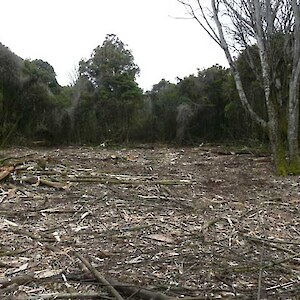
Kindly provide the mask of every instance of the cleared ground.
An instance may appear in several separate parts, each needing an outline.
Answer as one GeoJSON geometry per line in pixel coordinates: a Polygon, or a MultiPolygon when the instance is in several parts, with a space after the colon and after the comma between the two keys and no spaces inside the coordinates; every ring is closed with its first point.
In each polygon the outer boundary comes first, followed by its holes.
{"type": "Polygon", "coordinates": [[[0,193],[0,299],[115,299],[101,280],[106,278],[124,299],[165,299],[165,297],[205,299],[299,299],[300,289],[300,186],[299,177],[278,177],[273,174],[271,159],[267,156],[261,156],[245,151],[224,151],[221,147],[173,148],[155,146],[136,149],[75,148],[47,149],[9,149],[1,152],[0,193]],[[89,272],[84,258],[101,274],[101,279],[95,279],[95,270],[89,272]]]}

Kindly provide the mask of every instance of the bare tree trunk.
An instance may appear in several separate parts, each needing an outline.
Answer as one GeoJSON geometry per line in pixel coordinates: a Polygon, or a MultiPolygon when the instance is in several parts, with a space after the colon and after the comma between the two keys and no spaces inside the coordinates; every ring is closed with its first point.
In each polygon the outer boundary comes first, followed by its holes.
{"type": "Polygon", "coordinates": [[[285,176],[288,175],[288,166],[285,145],[285,136],[282,135],[280,127],[280,111],[276,107],[275,103],[273,101],[269,101],[268,114],[269,119],[268,126],[268,134],[270,145],[271,150],[275,166],[276,174],[285,176]]]}
{"type": "MultiPolygon", "coordinates": [[[[265,101],[267,109],[268,117],[268,136],[270,141],[270,145],[275,165],[276,173],[279,175],[288,175],[288,166],[286,160],[286,153],[284,143],[279,124],[280,118],[279,116],[280,112],[276,106],[273,99],[271,99],[271,75],[270,60],[268,56],[268,50],[270,50],[269,42],[266,38],[263,29],[262,18],[263,14],[261,4],[259,0],[253,0],[253,9],[251,12],[253,15],[254,24],[254,28],[256,35],[257,45],[259,50],[259,54],[262,72],[263,84],[265,101]]],[[[270,36],[272,35],[272,28],[270,25],[268,29],[270,36]]],[[[271,10],[270,9],[270,3],[268,0],[267,11],[271,10]]]]}
{"type": "Polygon", "coordinates": [[[213,11],[213,17],[218,30],[219,42],[220,47],[222,48],[225,54],[234,78],[237,90],[242,104],[247,113],[249,113],[252,119],[263,128],[266,129],[267,127],[267,123],[259,116],[254,111],[249,103],[243,87],[242,81],[238,70],[230,52],[228,45],[225,39],[223,28],[218,16],[218,9],[216,5],[216,1],[212,0],[211,2],[213,11]]]}
{"type": "Polygon", "coordinates": [[[292,56],[293,57],[292,72],[289,87],[289,96],[288,119],[288,139],[289,153],[290,171],[295,174],[300,172],[299,145],[299,138],[298,134],[299,130],[299,98],[300,94],[299,90],[300,80],[300,7],[296,0],[291,0],[291,5],[295,20],[294,30],[293,28],[294,42],[292,56]]]}
{"type": "Polygon", "coordinates": [[[299,81],[298,84],[290,84],[289,102],[288,121],[288,140],[289,154],[290,172],[295,173],[300,173],[299,145],[299,138],[298,134],[299,128],[299,81]]]}
{"type": "Polygon", "coordinates": [[[236,86],[242,105],[254,121],[267,131],[277,173],[283,175],[300,173],[299,144],[299,104],[300,50],[300,7],[299,0],[238,0],[210,0],[210,9],[205,0],[176,0],[184,5],[187,11],[219,46],[223,49],[235,80],[236,86]],[[252,69],[257,76],[257,80],[263,82],[264,98],[268,116],[267,121],[257,114],[249,102],[245,92],[235,57],[237,53],[241,53],[251,47],[255,43],[259,49],[260,64],[257,68],[252,62],[252,69]],[[289,90],[280,90],[281,94],[276,101],[276,88],[277,77],[275,73],[279,63],[285,64],[284,68],[288,74],[279,74],[286,79],[290,77],[289,90]],[[273,43],[280,34],[287,38],[287,42],[279,52],[281,56],[277,58],[277,53],[273,43]],[[289,100],[287,108],[283,100],[287,95],[289,100]],[[285,54],[287,48],[289,53],[285,54]]]}

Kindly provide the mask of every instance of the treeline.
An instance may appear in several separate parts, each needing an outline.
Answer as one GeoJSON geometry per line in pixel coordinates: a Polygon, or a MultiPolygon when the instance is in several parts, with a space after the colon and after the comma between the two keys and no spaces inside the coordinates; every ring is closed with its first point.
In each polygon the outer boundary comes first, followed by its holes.
{"type": "MultiPolygon", "coordinates": [[[[190,75],[173,84],[163,79],[149,91],[143,92],[135,81],[140,71],[131,52],[123,42],[115,35],[106,35],[104,42],[93,51],[89,59],[80,61],[78,69],[70,86],[60,86],[56,80],[56,75],[52,65],[42,60],[23,60],[0,43],[0,145],[14,144],[27,145],[37,141],[49,144],[86,144],[144,142],[175,142],[179,144],[189,144],[210,141],[218,142],[223,141],[252,140],[265,141],[266,135],[251,120],[245,113],[239,101],[232,76],[229,70],[218,65],[199,71],[197,75],[190,75]]],[[[247,83],[245,89],[253,103],[255,108],[261,114],[265,114],[265,108],[260,96],[263,91],[242,54],[238,59],[243,81],[247,83]]],[[[257,51],[254,46],[251,51],[257,51]]]]}

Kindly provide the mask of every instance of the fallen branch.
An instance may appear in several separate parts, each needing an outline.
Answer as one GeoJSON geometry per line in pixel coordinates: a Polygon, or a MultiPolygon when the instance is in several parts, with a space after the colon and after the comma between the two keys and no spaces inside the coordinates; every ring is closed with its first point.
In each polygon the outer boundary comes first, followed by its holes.
{"type": "MultiPolygon", "coordinates": [[[[51,299],[49,300],[56,299],[88,299],[92,298],[101,299],[106,299],[106,297],[103,295],[99,293],[85,293],[87,294],[79,293],[52,293],[48,294],[41,294],[36,296],[32,296],[25,299],[28,300],[46,300],[51,299]]],[[[107,299],[111,299],[109,298],[107,296],[107,299]]]]}
{"type": "Polygon", "coordinates": [[[272,239],[263,238],[255,236],[250,236],[242,233],[242,237],[243,235],[246,239],[251,240],[255,242],[255,241],[260,243],[264,242],[269,243],[282,244],[299,245],[300,245],[300,241],[298,242],[282,240],[278,240],[272,239]]]}
{"type": "Polygon", "coordinates": [[[76,213],[79,211],[74,209],[62,210],[49,208],[47,209],[43,209],[39,211],[40,213],[55,214],[63,214],[72,213],[70,214],[76,213]]]}
{"type": "Polygon", "coordinates": [[[30,248],[28,249],[17,250],[9,251],[0,251],[0,257],[7,256],[14,256],[25,253],[26,252],[30,250],[30,248]]]}
{"type": "Polygon", "coordinates": [[[280,265],[291,260],[296,259],[294,258],[298,258],[300,257],[300,253],[299,253],[292,255],[286,258],[274,261],[272,261],[268,263],[264,266],[265,270],[267,268],[271,268],[277,265],[280,265]]]}
{"type": "Polygon", "coordinates": [[[56,189],[62,190],[66,190],[68,187],[68,185],[60,183],[61,182],[54,182],[47,179],[43,179],[36,176],[32,176],[28,177],[22,177],[20,180],[27,183],[31,184],[40,185],[44,185],[50,187],[52,187],[56,189]]]}
{"type": "Polygon", "coordinates": [[[28,283],[34,280],[34,276],[32,275],[21,275],[23,276],[18,276],[3,280],[0,280],[0,292],[3,289],[8,287],[14,284],[21,285],[28,283]]]}
{"type": "MultiPolygon", "coordinates": [[[[123,294],[126,295],[127,299],[131,299],[134,297],[141,299],[148,300],[172,300],[187,299],[185,298],[169,297],[162,293],[154,291],[140,287],[123,283],[111,278],[106,278],[107,282],[112,286],[118,291],[123,294]]],[[[66,276],[69,280],[82,281],[86,282],[93,283],[94,281],[90,274],[84,274],[75,273],[71,274],[66,274],[66,276]]],[[[188,296],[188,300],[192,299],[193,300],[198,298],[189,298],[188,296]]],[[[57,278],[58,280],[59,278],[60,277],[56,276],[51,279],[57,278]]]]}
{"type": "MultiPolygon", "coordinates": [[[[17,157],[10,157],[2,158],[0,161],[0,165],[1,165],[5,164],[3,163],[10,160],[18,160],[28,157],[36,155],[32,153],[30,154],[28,154],[17,157]]],[[[23,163],[24,162],[23,160],[20,162],[16,162],[18,163],[14,164],[15,166],[23,163]]]]}
{"type": "Polygon", "coordinates": [[[145,184],[162,185],[191,185],[195,182],[193,182],[189,180],[179,180],[181,179],[175,180],[168,179],[156,180],[147,180],[139,179],[141,180],[133,179],[127,179],[109,178],[93,177],[95,176],[88,177],[84,176],[86,177],[77,177],[62,179],[63,180],[71,182],[95,182],[105,184],[120,184],[141,185],[145,184]]]}
{"type": "Polygon", "coordinates": [[[91,265],[89,261],[86,260],[83,256],[76,252],[74,252],[74,255],[78,258],[79,258],[82,263],[88,268],[99,281],[100,282],[107,288],[108,292],[118,300],[124,300],[123,298],[118,292],[103,276],[91,265]]]}
{"type": "Polygon", "coordinates": [[[11,230],[15,233],[27,236],[34,240],[36,240],[40,242],[56,242],[56,240],[52,238],[42,238],[30,232],[20,228],[11,228],[11,230]]]}
{"type": "Polygon", "coordinates": [[[147,289],[142,288],[134,286],[129,286],[126,284],[121,283],[114,279],[108,279],[111,285],[112,285],[119,291],[123,293],[130,298],[131,297],[135,296],[142,299],[147,300],[164,300],[179,299],[177,298],[173,298],[169,297],[162,293],[158,292],[154,292],[147,289]]]}

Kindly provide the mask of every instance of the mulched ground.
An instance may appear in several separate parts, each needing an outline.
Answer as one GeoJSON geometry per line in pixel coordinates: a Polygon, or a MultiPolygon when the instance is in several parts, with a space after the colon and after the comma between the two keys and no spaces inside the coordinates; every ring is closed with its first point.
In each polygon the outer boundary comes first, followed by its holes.
{"type": "Polygon", "coordinates": [[[0,224],[0,299],[116,299],[102,281],[106,278],[123,299],[300,299],[300,184],[298,176],[278,177],[273,174],[271,157],[251,154],[222,151],[220,147],[203,146],[194,148],[143,147],[136,149],[77,148],[73,147],[57,149],[32,149],[24,148],[3,150],[0,154],[0,224]],[[86,259],[94,268],[89,271],[86,259]]]}

